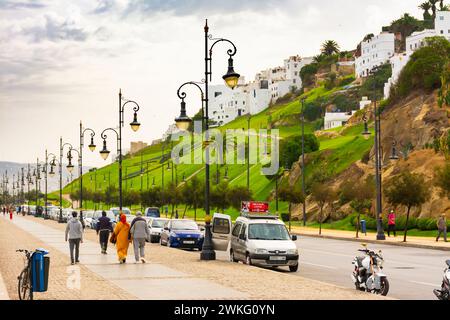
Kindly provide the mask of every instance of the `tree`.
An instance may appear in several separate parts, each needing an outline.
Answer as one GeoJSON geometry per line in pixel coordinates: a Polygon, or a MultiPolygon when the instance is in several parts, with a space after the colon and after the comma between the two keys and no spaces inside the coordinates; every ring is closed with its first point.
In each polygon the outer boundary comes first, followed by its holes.
{"type": "Polygon", "coordinates": [[[447,196],[450,200],[450,163],[448,160],[445,165],[443,167],[439,167],[435,168],[434,181],[436,185],[440,188],[442,192],[442,196],[447,196]]]}
{"type": "Polygon", "coordinates": [[[143,190],[141,193],[141,200],[143,205],[147,207],[158,207],[162,206],[161,189],[159,186],[156,186],[152,188],[147,190],[143,190]]]}
{"type": "Polygon", "coordinates": [[[165,202],[172,206],[171,214],[171,218],[173,217],[174,211],[175,206],[179,204],[180,203],[182,199],[182,195],[180,189],[179,190],[174,182],[170,182],[166,189],[164,193],[164,198],[165,202]]]}
{"type": "Polygon", "coordinates": [[[286,186],[281,187],[279,192],[279,196],[282,201],[285,201],[289,203],[289,231],[291,231],[291,208],[292,204],[297,204],[302,203],[305,201],[305,197],[302,192],[302,191],[297,188],[294,188],[291,186],[284,185],[286,186]]]}
{"type": "Polygon", "coordinates": [[[226,196],[229,190],[229,185],[227,181],[222,181],[211,190],[210,197],[210,202],[211,206],[215,207],[218,211],[224,212],[225,208],[229,207],[229,202],[227,196],[226,196]]]}
{"type": "Polygon", "coordinates": [[[104,200],[107,205],[112,205],[118,203],[119,194],[117,188],[114,186],[108,186],[105,191],[104,200]]]}
{"type": "Polygon", "coordinates": [[[450,42],[443,37],[431,37],[426,39],[426,43],[427,45],[419,49],[412,54],[411,58],[400,74],[399,78],[396,84],[393,88],[389,99],[395,102],[402,98],[406,97],[411,91],[422,90],[431,91],[442,87],[441,77],[445,72],[445,68],[450,59],[450,42]]]}
{"type": "Polygon", "coordinates": [[[436,17],[437,7],[437,3],[442,1],[440,0],[429,0],[430,6],[431,4],[432,16],[433,21],[436,17]]]}
{"type": "Polygon", "coordinates": [[[303,67],[300,71],[300,78],[301,76],[303,86],[306,87],[310,86],[314,84],[315,76],[315,75],[318,71],[319,67],[318,63],[312,63],[303,67]]]}
{"type": "Polygon", "coordinates": [[[320,210],[319,215],[319,235],[321,235],[322,226],[323,218],[323,210],[324,206],[332,200],[335,196],[335,191],[330,186],[325,183],[314,183],[311,187],[311,192],[312,200],[316,202],[319,207],[320,210]]]}
{"type": "Polygon", "coordinates": [[[124,192],[123,193],[123,204],[130,207],[134,204],[136,204],[140,202],[140,194],[138,191],[132,190],[128,190],[124,192]]]}
{"type": "Polygon", "coordinates": [[[431,195],[429,185],[426,183],[424,175],[420,174],[415,174],[408,171],[404,171],[389,181],[385,188],[385,194],[390,204],[395,205],[402,205],[407,207],[407,214],[403,241],[406,242],[407,232],[410,213],[410,209],[421,205],[429,199],[431,195]]]}
{"type": "Polygon", "coordinates": [[[430,8],[431,10],[431,5],[428,1],[419,5],[419,8],[423,10],[424,10],[423,17],[425,21],[427,20],[431,20],[431,16],[429,12],[430,8]]]}
{"type": "MultiPolygon", "coordinates": [[[[295,136],[291,137],[285,139],[281,141],[280,146],[280,159],[283,159],[284,163],[286,167],[290,168],[294,162],[298,161],[299,157],[301,156],[302,148],[302,136],[295,136]]],[[[304,147],[305,153],[313,152],[319,150],[320,144],[317,138],[314,134],[304,134],[304,147]]]]}
{"type": "Polygon", "coordinates": [[[340,53],[339,46],[336,41],[332,40],[327,40],[322,44],[322,48],[321,50],[322,54],[327,55],[325,56],[330,56],[334,54],[340,53]]]}
{"type": "Polygon", "coordinates": [[[187,206],[194,208],[194,220],[196,220],[197,213],[197,209],[201,206],[204,200],[204,184],[197,178],[199,177],[194,176],[185,184],[182,190],[182,194],[183,200],[187,206]]]}
{"type": "Polygon", "coordinates": [[[247,189],[245,186],[237,186],[229,189],[227,194],[228,202],[230,206],[237,210],[240,210],[242,201],[248,201],[252,199],[252,191],[247,189]]]}
{"type": "Polygon", "coordinates": [[[371,174],[363,181],[359,181],[356,183],[350,182],[341,188],[341,197],[345,198],[350,200],[350,207],[355,210],[357,214],[356,233],[356,239],[359,235],[359,231],[361,214],[369,211],[372,206],[372,200],[374,196],[375,192],[374,178],[371,174]]]}

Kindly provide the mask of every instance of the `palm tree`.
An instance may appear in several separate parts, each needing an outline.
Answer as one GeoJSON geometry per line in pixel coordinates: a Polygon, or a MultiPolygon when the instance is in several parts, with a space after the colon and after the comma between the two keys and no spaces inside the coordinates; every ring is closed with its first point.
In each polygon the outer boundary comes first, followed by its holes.
{"type": "Polygon", "coordinates": [[[339,46],[336,41],[332,40],[327,40],[322,44],[322,48],[321,50],[322,54],[329,56],[340,52],[340,50],[339,46]]]}
{"type": "Polygon", "coordinates": [[[431,5],[428,1],[423,3],[418,7],[423,10],[424,10],[423,16],[424,18],[424,20],[429,20],[431,17],[429,10],[431,9],[431,5]]]}
{"type": "Polygon", "coordinates": [[[432,18],[434,19],[436,18],[437,4],[437,3],[441,1],[442,0],[429,0],[429,2],[431,6],[432,14],[432,18]]]}

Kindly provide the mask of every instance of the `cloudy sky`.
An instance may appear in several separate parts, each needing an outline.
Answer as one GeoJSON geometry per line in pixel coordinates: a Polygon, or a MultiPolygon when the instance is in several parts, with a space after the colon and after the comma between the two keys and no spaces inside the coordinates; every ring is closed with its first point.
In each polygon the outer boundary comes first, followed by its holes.
{"type": "MultiPolygon", "coordinates": [[[[318,54],[322,41],[334,38],[345,51],[353,49],[365,34],[379,32],[382,27],[406,12],[420,17],[417,0],[156,0],[24,0],[18,1],[0,0],[0,161],[34,162],[37,156],[43,157],[45,148],[54,153],[59,153],[59,136],[77,146],[79,121],[99,132],[104,128],[118,125],[118,92],[121,87],[125,97],[138,101],[142,108],[138,118],[142,124],[139,133],[134,133],[126,126],[124,132],[124,147],[128,148],[130,141],[143,140],[147,142],[160,137],[179,111],[179,101],[176,95],[177,87],[186,80],[200,81],[203,77],[203,28],[205,17],[209,20],[210,30],[214,37],[224,37],[234,41],[238,49],[235,61],[235,70],[251,80],[255,73],[267,67],[281,65],[284,58],[296,54],[307,56],[318,54]]],[[[226,46],[218,47],[214,53],[213,82],[220,83],[226,68],[226,46]]],[[[99,166],[105,164],[96,151],[93,155],[86,149],[85,165],[99,166]]],[[[200,107],[197,92],[191,91],[188,103],[189,113],[193,114],[200,107]]],[[[132,110],[126,110],[126,123],[132,120],[132,110]]],[[[112,139],[109,144],[111,150],[116,148],[112,139]]]]}

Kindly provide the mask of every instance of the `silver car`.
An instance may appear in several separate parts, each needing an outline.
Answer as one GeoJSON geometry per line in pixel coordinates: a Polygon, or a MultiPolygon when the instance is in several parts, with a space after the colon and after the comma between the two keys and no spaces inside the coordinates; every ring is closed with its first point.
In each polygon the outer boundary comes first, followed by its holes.
{"type": "Polygon", "coordinates": [[[230,240],[229,249],[230,259],[233,263],[241,261],[248,265],[257,265],[267,267],[287,266],[292,273],[298,271],[298,264],[299,256],[297,247],[295,243],[297,236],[290,235],[284,223],[275,216],[264,215],[252,216],[241,216],[237,218],[235,224],[230,232],[230,227],[231,220],[226,219],[227,215],[219,214],[213,215],[212,227],[213,243],[217,250],[224,250],[224,241],[228,236],[230,240]]]}

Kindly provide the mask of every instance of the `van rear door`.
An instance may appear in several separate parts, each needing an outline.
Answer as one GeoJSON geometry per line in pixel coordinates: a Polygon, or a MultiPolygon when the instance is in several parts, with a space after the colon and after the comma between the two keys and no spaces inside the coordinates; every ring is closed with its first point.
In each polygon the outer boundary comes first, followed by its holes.
{"type": "Polygon", "coordinates": [[[225,214],[215,213],[212,220],[212,239],[214,250],[227,251],[231,235],[231,217],[225,214]]]}

